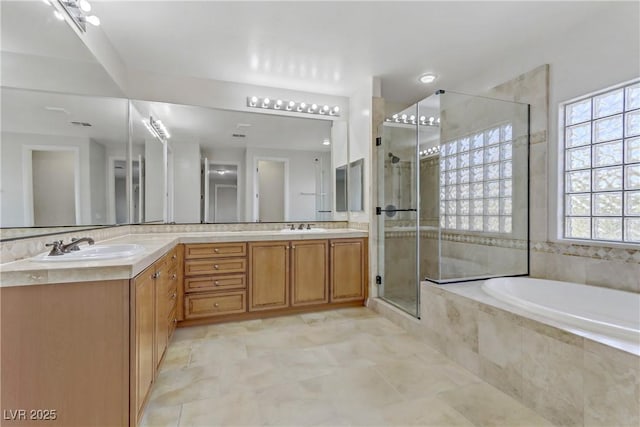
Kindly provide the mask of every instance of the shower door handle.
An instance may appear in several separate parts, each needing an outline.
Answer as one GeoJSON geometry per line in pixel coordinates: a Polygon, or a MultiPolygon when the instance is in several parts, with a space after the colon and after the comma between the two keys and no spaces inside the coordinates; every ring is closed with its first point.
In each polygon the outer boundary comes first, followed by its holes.
{"type": "Polygon", "coordinates": [[[376,215],[381,215],[382,212],[417,212],[417,209],[383,209],[380,207],[376,207],[376,215]]]}

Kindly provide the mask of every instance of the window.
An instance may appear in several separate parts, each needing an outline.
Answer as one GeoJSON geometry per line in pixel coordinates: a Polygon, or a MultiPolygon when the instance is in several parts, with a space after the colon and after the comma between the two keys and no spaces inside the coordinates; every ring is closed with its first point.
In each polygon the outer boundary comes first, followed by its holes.
{"type": "Polygon", "coordinates": [[[565,104],[563,109],[564,121],[562,128],[564,139],[564,237],[568,239],[581,239],[623,242],[640,242],[640,81],[603,92],[565,104]]]}
{"type": "Polygon", "coordinates": [[[442,144],[440,166],[440,207],[441,227],[445,229],[500,233],[512,233],[512,124],[505,124],[442,144]]]}

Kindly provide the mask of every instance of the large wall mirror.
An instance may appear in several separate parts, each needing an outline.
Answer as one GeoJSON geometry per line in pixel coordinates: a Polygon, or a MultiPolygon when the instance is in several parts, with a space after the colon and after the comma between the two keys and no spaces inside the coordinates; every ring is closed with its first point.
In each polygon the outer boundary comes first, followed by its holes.
{"type": "Polygon", "coordinates": [[[336,162],[347,158],[347,122],[215,109],[166,103],[130,100],[132,127],[131,167],[132,173],[130,214],[134,223],[160,222],[196,223],[319,221],[341,219],[336,213],[336,162]]]}
{"type": "Polygon", "coordinates": [[[125,181],[126,165],[113,159],[125,159],[128,137],[127,100],[122,98],[122,92],[90,51],[68,25],[54,17],[52,8],[42,2],[3,1],[0,28],[1,66],[1,166],[0,215],[1,239],[9,239],[97,226],[128,222],[126,187],[125,181]]]}

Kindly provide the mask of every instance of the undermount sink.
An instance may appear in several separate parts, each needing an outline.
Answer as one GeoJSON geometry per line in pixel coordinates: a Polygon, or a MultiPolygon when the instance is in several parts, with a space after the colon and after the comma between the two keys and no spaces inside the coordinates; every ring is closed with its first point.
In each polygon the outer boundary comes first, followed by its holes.
{"type": "Polygon", "coordinates": [[[47,253],[41,254],[31,258],[30,260],[36,262],[61,262],[82,261],[105,260],[130,257],[144,252],[144,247],[137,244],[106,244],[100,245],[82,246],[79,250],[55,256],[51,256],[47,253]]]}
{"type": "Polygon", "coordinates": [[[328,231],[328,230],[324,228],[298,229],[294,229],[286,228],[286,229],[279,230],[284,233],[307,233],[320,232],[324,232],[328,231]]]}

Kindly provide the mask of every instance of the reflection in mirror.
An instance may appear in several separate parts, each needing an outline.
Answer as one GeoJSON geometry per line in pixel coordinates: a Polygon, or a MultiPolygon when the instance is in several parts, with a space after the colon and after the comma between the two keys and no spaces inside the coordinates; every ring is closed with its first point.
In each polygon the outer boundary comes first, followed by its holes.
{"type": "Polygon", "coordinates": [[[364,159],[359,159],[349,164],[348,183],[348,189],[349,211],[355,212],[364,210],[364,193],[363,189],[364,183],[364,159]]]}
{"type": "Polygon", "coordinates": [[[126,206],[126,187],[122,185],[126,170],[118,169],[126,159],[127,127],[127,101],[122,99],[82,96],[26,90],[2,88],[0,92],[2,112],[2,145],[0,149],[2,188],[0,195],[1,212],[0,227],[39,227],[127,223],[126,206]]]}
{"type": "Polygon", "coordinates": [[[336,212],[347,212],[347,165],[343,165],[335,169],[335,174],[336,200],[335,204],[336,208],[336,212]]]}
{"type": "MultiPolygon", "coordinates": [[[[143,194],[139,199],[140,206],[131,215],[139,222],[165,221],[178,223],[314,221],[332,220],[334,193],[332,150],[344,150],[346,158],[346,125],[341,122],[245,112],[220,110],[192,106],[133,100],[131,104],[132,128],[132,161],[142,164],[137,181],[134,172],[132,196],[143,194]]],[[[135,209],[136,203],[132,200],[131,207],[135,209]]]]}

